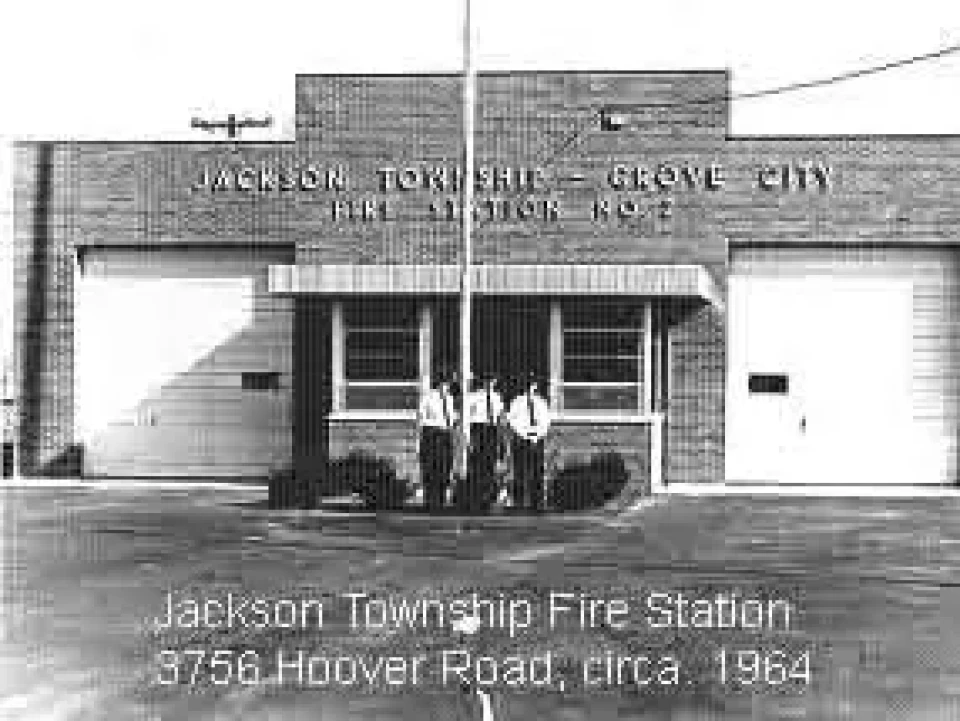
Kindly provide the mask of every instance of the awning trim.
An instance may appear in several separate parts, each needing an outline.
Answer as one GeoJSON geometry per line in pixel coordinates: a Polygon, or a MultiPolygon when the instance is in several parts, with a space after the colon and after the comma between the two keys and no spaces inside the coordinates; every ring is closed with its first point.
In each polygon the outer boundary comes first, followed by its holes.
{"type": "MultiPolygon", "coordinates": [[[[545,265],[479,264],[472,267],[471,283],[473,292],[479,295],[628,295],[698,297],[721,306],[722,299],[710,274],[703,266],[686,264],[655,265],[633,264],[579,264],[545,265]]],[[[460,289],[460,267],[454,264],[414,265],[388,264],[326,264],[322,265],[272,265],[269,269],[269,289],[271,293],[291,295],[306,294],[349,295],[378,294],[457,294],[460,289]]]]}

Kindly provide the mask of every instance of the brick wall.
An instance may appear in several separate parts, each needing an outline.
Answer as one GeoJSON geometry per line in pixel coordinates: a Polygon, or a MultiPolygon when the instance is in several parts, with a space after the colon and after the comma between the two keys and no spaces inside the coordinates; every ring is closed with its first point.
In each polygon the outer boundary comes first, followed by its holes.
{"type": "Polygon", "coordinates": [[[666,483],[691,482],[716,482],[724,477],[724,406],[726,374],[725,316],[711,305],[675,302],[668,306],[671,364],[666,415],[665,442],[666,466],[664,476],[666,483]]]}
{"type": "Polygon", "coordinates": [[[65,146],[74,169],[70,182],[76,244],[120,245],[204,242],[249,242],[290,244],[289,231],[298,224],[295,200],[289,193],[217,193],[193,189],[204,169],[238,165],[285,167],[295,164],[295,149],[291,143],[245,143],[233,149],[232,145],[213,143],[78,143],[65,146]]]}
{"type": "Polygon", "coordinates": [[[727,145],[727,161],[732,179],[721,208],[722,226],[731,243],[849,242],[853,241],[911,243],[939,242],[956,243],[960,238],[960,136],[879,136],[841,138],[732,138],[727,145]],[[796,165],[810,161],[820,161],[832,168],[830,189],[825,192],[799,192],[796,187],[760,190],[757,176],[758,168],[767,165],[796,165]]]}
{"type": "MultiPolygon", "coordinates": [[[[673,191],[673,220],[594,221],[590,213],[596,197],[631,197],[647,203],[659,193],[617,193],[607,185],[607,174],[614,164],[656,166],[660,163],[704,165],[723,160],[723,140],[727,131],[726,73],[587,74],[542,73],[480,74],[477,89],[476,165],[544,168],[544,189],[531,197],[556,200],[562,209],[559,222],[481,219],[475,228],[474,251],[477,263],[537,263],[548,257],[554,262],[608,263],[623,262],[699,262],[723,266],[725,250],[715,208],[721,193],[700,189],[673,191]],[[610,102],[645,105],[631,108],[624,129],[608,133],[599,129],[598,111],[610,102]],[[687,99],[720,98],[716,103],[684,104],[687,99]]],[[[303,155],[343,163],[351,188],[341,196],[388,201],[394,221],[333,223],[321,211],[315,218],[321,229],[298,243],[298,262],[404,263],[457,262],[459,222],[430,219],[429,203],[446,195],[430,190],[382,191],[378,169],[460,164],[462,152],[460,77],[438,76],[298,76],[297,81],[297,144],[303,155]]],[[[489,197],[515,199],[528,197],[526,193],[479,191],[478,203],[489,197]]]]}

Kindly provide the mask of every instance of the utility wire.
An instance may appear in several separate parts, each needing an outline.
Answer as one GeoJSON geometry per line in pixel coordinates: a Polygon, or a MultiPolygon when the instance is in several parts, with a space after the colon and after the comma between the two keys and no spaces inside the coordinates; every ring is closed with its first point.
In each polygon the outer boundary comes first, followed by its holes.
{"type": "Polygon", "coordinates": [[[610,107],[659,107],[668,108],[708,104],[725,100],[734,100],[753,99],[826,86],[862,77],[880,73],[909,65],[941,58],[960,52],[960,44],[946,47],[936,51],[878,65],[851,71],[815,80],[799,82],[767,89],[742,93],[728,94],[676,103],[650,104],[622,104],[612,103],[610,107]]]}
{"type": "MultiPolygon", "coordinates": [[[[605,107],[629,109],[665,108],[679,108],[740,100],[750,100],[832,85],[910,65],[937,59],[960,53],[960,43],[931,52],[810,81],[804,81],[766,89],[741,93],[730,93],[673,103],[609,103],[605,107]]],[[[580,138],[590,124],[601,116],[601,110],[595,109],[593,113],[586,117],[572,133],[570,137],[545,161],[537,162],[547,167],[554,162],[558,156],[570,147],[580,138]]]]}

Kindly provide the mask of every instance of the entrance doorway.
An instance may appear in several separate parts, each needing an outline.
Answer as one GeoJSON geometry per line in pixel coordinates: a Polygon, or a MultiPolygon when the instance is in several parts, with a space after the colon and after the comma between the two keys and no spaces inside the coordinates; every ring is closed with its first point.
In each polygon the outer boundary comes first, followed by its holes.
{"type": "MultiPolygon", "coordinates": [[[[526,373],[532,371],[541,379],[547,379],[549,367],[549,304],[545,299],[524,297],[474,297],[472,308],[471,368],[474,374],[490,373],[498,379],[504,400],[508,402],[519,393],[526,373]]],[[[455,299],[435,303],[433,311],[432,348],[431,367],[459,369],[459,305],[455,299]]]]}
{"type": "Polygon", "coordinates": [[[541,298],[482,298],[475,302],[473,312],[471,354],[471,365],[475,374],[491,373],[498,378],[504,398],[508,401],[521,392],[525,374],[533,372],[541,379],[546,379],[549,367],[549,305],[541,298]]]}
{"type": "Polygon", "coordinates": [[[531,371],[542,380],[546,379],[549,368],[549,305],[544,299],[524,297],[511,298],[482,298],[475,301],[473,312],[471,352],[471,365],[475,374],[491,373],[498,378],[504,398],[508,401],[521,392],[525,375],[531,371]]]}

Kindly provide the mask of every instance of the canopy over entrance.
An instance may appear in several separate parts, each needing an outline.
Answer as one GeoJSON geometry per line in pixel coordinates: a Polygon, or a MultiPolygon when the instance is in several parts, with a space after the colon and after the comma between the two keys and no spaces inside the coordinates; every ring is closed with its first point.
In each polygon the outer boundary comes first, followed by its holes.
{"type": "MultiPolygon", "coordinates": [[[[472,266],[472,293],[484,295],[625,295],[695,297],[722,307],[722,296],[708,271],[700,265],[584,264],[546,265],[481,264],[472,266]]],[[[454,264],[422,265],[378,264],[325,265],[274,265],[269,268],[269,289],[271,293],[348,295],[355,294],[454,294],[460,291],[460,266],[454,264]]]]}

